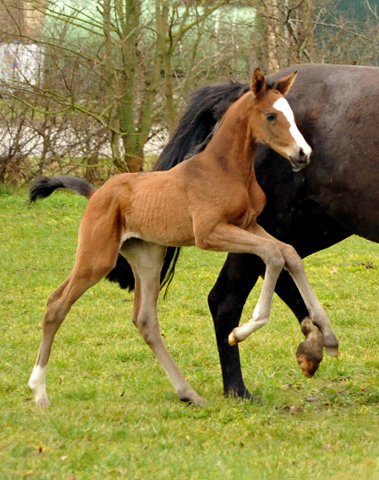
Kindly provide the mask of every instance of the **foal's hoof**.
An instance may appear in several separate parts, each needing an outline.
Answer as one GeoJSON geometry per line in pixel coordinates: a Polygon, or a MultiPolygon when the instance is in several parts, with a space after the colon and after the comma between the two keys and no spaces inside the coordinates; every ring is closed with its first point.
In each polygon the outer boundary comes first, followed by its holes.
{"type": "Polygon", "coordinates": [[[41,409],[46,408],[50,406],[50,402],[47,396],[40,396],[35,398],[36,406],[41,409]]]}
{"type": "Polygon", "coordinates": [[[233,346],[240,342],[239,341],[236,336],[236,328],[229,334],[228,338],[228,342],[230,346],[233,346]]]}
{"type": "Polygon", "coordinates": [[[199,406],[204,405],[207,403],[206,399],[200,396],[201,395],[196,395],[196,397],[190,400],[189,403],[195,406],[199,406]]]}
{"type": "Polygon", "coordinates": [[[197,406],[203,405],[206,403],[206,399],[205,399],[199,395],[194,391],[190,391],[184,392],[183,391],[179,393],[179,397],[181,401],[186,402],[192,405],[197,406]]]}
{"type": "Polygon", "coordinates": [[[306,317],[301,323],[301,329],[306,338],[298,347],[296,354],[297,360],[304,375],[309,378],[313,377],[319,366],[323,358],[324,338],[321,332],[313,323],[309,317],[306,317]]]}

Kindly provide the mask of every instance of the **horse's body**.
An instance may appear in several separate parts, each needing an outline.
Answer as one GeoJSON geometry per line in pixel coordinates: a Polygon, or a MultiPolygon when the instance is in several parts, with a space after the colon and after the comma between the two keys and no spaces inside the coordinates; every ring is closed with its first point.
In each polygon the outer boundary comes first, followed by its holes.
{"type": "Polygon", "coordinates": [[[46,393],[46,369],[54,336],[74,302],[113,269],[119,251],[131,265],[136,282],[132,318],[139,331],[162,365],[181,399],[196,404],[204,401],[183,378],[164,346],[159,330],[156,307],[160,284],[160,274],[167,246],[177,247],[195,245],[203,249],[256,254],[266,263],[266,272],[261,294],[250,321],[232,331],[229,337],[230,345],[239,342],[268,321],[272,297],[277,279],[284,266],[290,271],[300,291],[314,322],[323,333],[325,346],[329,354],[336,355],[338,344],[325,313],[314,294],[305,275],[301,260],[292,247],[276,240],[257,224],[256,220],[265,205],[265,196],[255,179],[254,160],[259,141],[263,141],[288,159],[293,169],[297,170],[308,164],[311,150],[295,125],[292,111],[283,96],[291,87],[295,75],[289,75],[268,86],[258,69],[253,75],[251,91],[242,96],[227,112],[204,151],[168,171],[143,174],[124,174],[113,177],[98,191],[87,189],[86,194],[90,199],[80,226],[77,255],[74,268],[67,280],[50,296],[43,324],[43,336],[39,353],[29,384],[35,395],[37,405],[43,407],[50,404],[46,393]]]}
{"type": "MultiPolygon", "coordinates": [[[[377,110],[379,103],[379,68],[351,66],[306,64],[297,66],[298,76],[294,85],[287,97],[295,115],[297,125],[313,149],[311,164],[305,169],[295,174],[272,150],[262,145],[258,148],[255,164],[257,179],[266,195],[267,203],[257,222],[275,237],[294,246],[302,258],[332,245],[354,234],[379,243],[379,191],[377,184],[379,177],[379,118],[377,110]]],[[[230,254],[209,297],[209,304],[214,321],[222,368],[225,394],[234,393],[243,396],[250,396],[242,378],[238,347],[229,347],[225,341],[230,330],[238,325],[244,303],[260,275],[264,275],[264,264],[255,256],[230,254]]],[[[308,316],[308,312],[290,276],[283,270],[276,285],[276,292],[294,313],[300,322],[308,316]]],[[[311,352],[305,347],[304,356],[321,358],[322,342],[315,341],[315,349],[311,352]]],[[[274,79],[286,74],[287,69],[269,77],[274,79]]],[[[318,364],[316,360],[314,370],[307,373],[313,374],[318,364]]]]}
{"type": "MultiPolygon", "coordinates": [[[[313,148],[311,165],[295,174],[289,165],[272,150],[260,144],[255,161],[256,177],[266,195],[267,203],[257,222],[277,238],[293,245],[302,258],[326,248],[355,233],[379,243],[379,192],[377,185],[379,166],[377,155],[379,144],[377,107],[379,103],[379,68],[371,67],[305,64],[296,66],[298,73],[297,79],[287,97],[295,114],[297,125],[313,148]]],[[[238,346],[229,346],[228,339],[229,332],[238,325],[246,299],[259,277],[264,274],[264,264],[256,255],[230,254],[209,297],[209,304],[214,322],[224,384],[224,393],[250,397],[242,378],[238,346]]],[[[166,170],[181,162],[211,135],[214,127],[228,107],[249,89],[249,85],[236,82],[202,87],[194,93],[186,111],[180,119],[175,133],[161,154],[157,169],[166,170]]],[[[315,372],[322,358],[323,342],[307,321],[308,311],[290,275],[284,270],[280,275],[275,290],[304,326],[312,347],[306,342],[300,346],[312,367],[304,370],[309,377],[315,372]]],[[[116,266],[107,277],[118,282],[122,288],[134,288],[134,278],[128,263],[120,256],[116,266]]],[[[71,187],[68,180],[40,186],[32,195],[32,199],[48,195],[58,187],[71,187]]],[[[175,249],[169,248],[164,267],[168,270],[175,249]]],[[[288,73],[288,69],[266,77],[273,80],[288,73]]]]}
{"type": "MultiPolygon", "coordinates": [[[[379,243],[379,191],[377,187],[379,176],[379,123],[377,109],[379,102],[379,68],[372,67],[312,64],[297,65],[298,76],[287,98],[294,112],[297,125],[313,149],[311,165],[296,173],[270,148],[260,144],[255,161],[256,177],[266,196],[266,206],[257,221],[274,237],[293,245],[302,258],[328,247],[354,234],[379,243]]],[[[216,283],[209,296],[209,304],[214,323],[224,385],[224,393],[250,397],[242,377],[238,346],[230,346],[227,340],[230,331],[237,326],[247,297],[265,268],[260,258],[254,255],[241,255],[229,254],[216,283]]],[[[161,154],[158,166],[161,170],[167,169],[184,160],[188,154],[210,138],[214,127],[226,109],[250,88],[248,84],[234,83],[205,86],[194,93],[187,109],[180,120],[175,133],[161,154]]],[[[309,313],[290,275],[284,270],[279,277],[275,291],[294,313],[301,324],[308,340],[299,346],[298,358],[306,375],[313,375],[322,359],[323,342],[308,320],[309,313]],[[307,359],[302,365],[302,357],[307,359]]],[[[119,262],[111,277],[125,287],[132,283],[126,264],[119,262]]],[[[290,67],[266,78],[273,80],[289,73],[290,67]]]]}
{"type": "MultiPolygon", "coordinates": [[[[287,98],[294,112],[298,127],[313,148],[311,165],[296,173],[270,149],[263,145],[259,146],[255,162],[257,180],[265,193],[267,203],[257,222],[275,237],[292,245],[303,258],[355,234],[379,243],[379,191],[377,184],[379,177],[379,117],[377,111],[379,103],[379,68],[354,66],[305,64],[297,65],[298,77],[287,98]]],[[[245,301],[259,277],[264,274],[264,265],[257,256],[230,254],[209,297],[209,304],[214,321],[223,377],[225,393],[250,397],[242,378],[238,347],[227,345],[228,332],[238,324],[245,301]]],[[[160,169],[169,168],[184,158],[185,138],[195,138],[197,143],[204,141],[227,105],[245,92],[248,84],[233,84],[202,87],[194,96],[187,110],[180,121],[176,132],[161,156],[160,169]]],[[[307,318],[308,312],[290,276],[283,270],[276,285],[276,292],[294,313],[301,323],[307,318]]],[[[303,331],[313,339],[312,347],[301,344],[299,354],[314,360],[312,369],[303,369],[309,377],[315,372],[322,357],[322,344],[315,331],[308,332],[308,321],[303,331]]],[[[289,68],[267,77],[273,80],[287,74],[289,68]]]]}

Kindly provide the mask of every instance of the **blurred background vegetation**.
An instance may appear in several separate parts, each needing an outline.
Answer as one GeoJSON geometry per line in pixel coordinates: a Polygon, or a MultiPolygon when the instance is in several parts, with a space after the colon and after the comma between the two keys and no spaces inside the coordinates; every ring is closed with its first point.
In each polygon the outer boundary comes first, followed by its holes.
{"type": "Polygon", "coordinates": [[[309,62],[377,65],[379,61],[378,0],[54,0],[0,0],[0,184],[15,185],[27,183],[37,175],[58,173],[77,174],[96,184],[101,183],[114,173],[126,171],[138,171],[150,168],[171,133],[191,91],[200,85],[234,79],[248,81],[252,70],[259,66],[266,74],[292,64],[309,62]]]}

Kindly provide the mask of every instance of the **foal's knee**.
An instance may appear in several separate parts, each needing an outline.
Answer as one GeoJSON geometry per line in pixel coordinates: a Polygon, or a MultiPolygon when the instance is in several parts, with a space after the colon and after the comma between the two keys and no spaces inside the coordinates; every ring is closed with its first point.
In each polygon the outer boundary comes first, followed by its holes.
{"type": "Polygon", "coordinates": [[[285,264],[285,260],[283,255],[279,247],[274,243],[273,243],[266,258],[263,258],[265,264],[273,269],[280,271],[284,268],[285,264]]]}
{"type": "Polygon", "coordinates": [[[294,274],[303,272],[304,270],[304,266],[301,258],[292,245],[285,244],[282,250],[282,251],[285,261],[285,268],[294,274]]]}

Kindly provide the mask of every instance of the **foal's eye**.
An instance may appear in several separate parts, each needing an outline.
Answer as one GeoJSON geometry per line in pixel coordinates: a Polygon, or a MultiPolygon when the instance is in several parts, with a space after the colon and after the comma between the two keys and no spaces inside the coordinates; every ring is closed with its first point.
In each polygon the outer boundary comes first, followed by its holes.
{"type": "Polygon", "coordinates": [[[276,120],[277,116],[275,113],[269,113],[265,114],[266,118],[269,122],[272,122],[276,120]]]}

